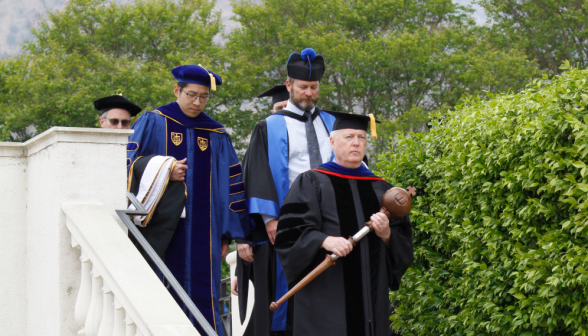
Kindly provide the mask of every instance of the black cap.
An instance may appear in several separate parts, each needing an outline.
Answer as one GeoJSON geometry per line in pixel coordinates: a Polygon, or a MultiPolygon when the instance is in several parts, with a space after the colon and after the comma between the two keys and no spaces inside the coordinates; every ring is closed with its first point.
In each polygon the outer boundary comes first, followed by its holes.
{"type": "Polygon", "coordinates": [[[282,101],[290,99],[289,98],[289,93],[287,89],[286,85],[283,84],[277,85],[257,96],[259,98],[272,96],[272,104],[275,104],[282,101]]]}
{"type": "Polygon", "coordinates": [[[97,99],[99,100],[94,101],[94,106],[96,110],[100,111],[101,114],[107,112],[112,109],[116,108],[120,108],[125,110],[129,112],[131,116],[135,116],[143,110],[138,106],[126,98],[121,95],[113,95],[97,99]]]}
{"type": "Polygon", "coordinates": [[[335,111],[324,110],[336,117],[333,127],[332,131],[343,129],[354,129],[368,131],[368,127],[371,123],[371,132],[373,139],[377,138],[376,123],[380,123],[380,121],[376,120],[373,114],[366,115],[362,115],[335,111]]]}
{"type": "Polygon", "coordinates": [[[292,53],[287,62],[287,72],[288,76],[294,79],[309,81],[320,81],[323,76],[325,69],[325,63],[322,55],[317,55],[315,51],[311,48],[306,48],[300,53],[292,53]]]}

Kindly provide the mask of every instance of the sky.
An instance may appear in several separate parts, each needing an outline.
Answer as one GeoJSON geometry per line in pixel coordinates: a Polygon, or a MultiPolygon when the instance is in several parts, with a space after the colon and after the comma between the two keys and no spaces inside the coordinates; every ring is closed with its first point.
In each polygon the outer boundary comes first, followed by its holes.
{"type": "MultiPolygon", "coordinates": [[[[21,43],[32,38],[31,32],[31,28],[40,15],[42,15],[48,10],[57,10],[63,8],[65,0],[0,0],[0,56],[12,55],[19,52],[21,43]]],[[[232,8],[230,0],[217,0],[216,9],[222,12],[222,20],[227,29],[233,29],[237,24],[230,20],[232,13],[232,8]]],[[[487,20],[481,8],[477,5],[473,5],[475,10],[474,17],[479,24],[482,24],[487,20]]],[[[457,0],[457,2],[463,5],[471,4],[471,0],[457,0]]]]}

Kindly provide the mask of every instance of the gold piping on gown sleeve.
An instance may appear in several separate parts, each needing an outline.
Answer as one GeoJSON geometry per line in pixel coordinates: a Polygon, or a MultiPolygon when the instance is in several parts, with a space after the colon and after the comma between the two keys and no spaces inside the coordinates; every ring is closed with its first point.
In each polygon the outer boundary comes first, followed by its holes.
{"type": "MultiPolygon", "coordinates": [[[[134,164],[136,163],[138,159],[142,158],[144,156],[138,156],[132,163],[130,166],[128,177],[127,186],[127,192],[130,192],[131,184],[133,173],[134,164]]],[[[127,201],[128,203],[128,198],[127,201]]]]}
{"type": "Polygon", "coordinates": [[[127,142],[130,144],[131,143],[135,143],[137,146],[137,148],[133,150],[128,150],[127,148],[127,152],[132,152],[138,150],[140,146],[138,142],[131,141],[127,142]]]}
{"type": "MultiPolygon", "coordinates": [[[[144,156],[139,156],[134,160],[130,166],[127,184],[127,192],[130,192],[131,184],[132,180],[133,172],[134,165],[136,161],[144,156]]],[[[130,204],[130,201],[127,197],[127,208],[128,208],[130,204]]],[[[134,220],[134,216],[128,216],[132,219],[130,220],[134,220]]]]}

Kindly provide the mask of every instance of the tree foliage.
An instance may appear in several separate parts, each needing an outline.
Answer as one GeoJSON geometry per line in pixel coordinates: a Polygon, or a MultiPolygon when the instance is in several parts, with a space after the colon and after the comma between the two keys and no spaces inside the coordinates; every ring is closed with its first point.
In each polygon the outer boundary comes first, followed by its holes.
{"type": "MultiPolygon", "coordinates": [[[[478,95],[485,91],[498,92],[521,89],[526,81],[536,75],[535,67],[521,51],[497,49],[483,38],[484,33],[474,25],[466,9],[448,0],[431,1],[411,0],[406,1],[392,0],[359,1],[349,0],[303,1],[265,0],[260,3],[242,1],[234,4],[235,20],[242,25],[230,34],[226,47],[232,59],[227,72],[236,74],[237,100],[249,99],[272,85],[283,82],[286,77],[285,63],[290,53],[310,46],[325,57],[327,69],[321,84],[321,99],[318,105],[324,108],[365,114],[372,113],[387,123],[382,129],[389,135],[396,131],[423,130],[429,112],[454,106],[465,95],[478,95]]],[[[249,106],[258,119],[269,113],[270,109],[262,102],[249,106]]],[[[376,144],[375,152],[385,147],[386,136],[376,144]]]]}
{"type": "MultiPolygon", "coordinates": [[[[34,134],[26,133],[27,126],[34,125],[39,132],[53,126],[72,126],[91,127],[97,125],[98,115],[91,104],[95,99],[121,91],[128,97],[145,109],[151,109],[174,100],[172,89],[174,83],[170,71],[174,66],[190,62],[212,67],[220,61],[213,56],[219,53],[219,48],[213,41],[222,27],[219,14],[213,11],[214,2],[204,0],[185,0],[180,3],[169,0],[140,0],[127,4],[119,4],[105,0],[70,0],[62,11],[49,12],[33,30],[34,40],[27,43],[24,47],[25,52],[18,57],[1,61],[0,88],[0,140],[25,140],[34,134]]],[[[214,112],[220,106],[212,100],[210,110],[214,112]]]]}
{"type": "Polygon", "coordinates": [[[523,50],[531,58],[535,59],[541,68],[549,71],[553,74],[558,74],[558,67],[566,60],[583,68],[588,65],[588,8],[585,1],[573,0],[479,0],[478,3],[485,9],[488,16],[492,21],[491,34],[493,42],[502,48],[517,48],[523,50]]]}
{"type": "Polygon", "coordinates": [[[391,296],[400,302],[392,324],[405,335],[511,335],[586,334],[588,330],[586,300],[588,273],[586,216],[588,184],[586,158],[588,154],[587,71],[572,69],[548,81],[537,80],[517,94],[540,69],[556,74],[563,59],[586,67],[586,5],[580,1],[478,0],[493,21],[490,27],[476,27],[468,10],[450,0],[288,0],[234,1],[234,19],[241,26],[226,34],[212,0],[137,0],[122,4],[107,0],[69,0],[63,10],[47,13],[33,29],[34,40],[25,44],[21,55],[0,60],[0,141],[23,141],[34,135],[32,124],[38,133],[52,126],[97,126],[98,115],[91,104],[95,99],[121,91],[147,111],[173,100],[171,69],[179,64],[199,63],[223,76],[223,82],[209,103],[206,112],[228,127],[236,148],[244,149],[254,124],[270,113],[269,101],[252,98],[286,78],[285,64],[289,54],[310,46],[326,58],[327,69],[321,85],[320,107],[364,114],[373,113],[382,121],[379,140],[371,145],[372,152],[389,151],[379,158],[380,173],[398,186],[416,185],[421,191],[414,208],[416,262],[407,274],[401,290],[391,296]],[[422,132],[432,116],[432,132],[404,134],[410,131],[422,132]]]}
{"type": "MultiPolygon", "coordinates": [[[[0,137],[4,140],[25,140],[32,135],[25,130],[31,124],[40,132],[52,126],[96,126],[97,116],[90,105],[94,99],[120,91],[146,109],[151,109],[172,100],[170,69],[180,64],[197,63],[214,69],[225,81],[209,103],[206,111],[228,127],[237,148],[243,149],[255,123],[270,113],[269,102],[254,100],[255,96],[269,87],[286,79],[285,63],[290,53],[311,46],[326,57],[327,69],[322,85],[321,108],[368,113],[372,113],[385,122],[381,130],[389,135],[398,130],[422,130],[430,111],[453,107],[463,96],[520,89],[527,79],[536,75],[535,67],[520,50],[499,50],[486,40],[482,31],[473,24],[468,11],[449,0],[379,0],[369,1],[347,0],[308,1],[265,0],[258,4],[243,0],[234,3],[235,19],[241,26],[224,36],[225,44],[218,44],[222,27],[219,14],[213,10],[214,2],[207,0],[138,0],[124,4],[103,0],[70,0],[64,10],[49,12],[33,30],[34,40],[26,44],[24,53],[15,58],[1,61],[0,100],[0,137]]],[[[377,152],[387,144],[385,135],[373,148],[377,152]]]]}
{"type": "Polygon", "coordinates": [[[585,335],[588,330],[588,242],[587,238],[588,208],[588,70],[569,69],[569,62],[562,68],[570,71],[554,78],[551,83],[536,79],[521,93],[497,95],[488,100],[470,100],[444,115],[436,117],[429,134],[398,135],[392,150],[381,156],[380,173],[394,184],[402,186],[415,185],[419,190],[412,212],[416,261],[405,276],[400,291],[391,294],[400,303],[392,325],[406,335],[585,335]]]}

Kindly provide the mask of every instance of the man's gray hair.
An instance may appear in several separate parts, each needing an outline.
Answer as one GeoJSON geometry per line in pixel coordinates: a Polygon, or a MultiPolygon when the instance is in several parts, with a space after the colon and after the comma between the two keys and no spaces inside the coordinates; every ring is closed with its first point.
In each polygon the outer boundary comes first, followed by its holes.
{"type": "MultiPolygon", "coordinates": [[[[337,137],[341,135],[343,130],[341,129],[337,130],[334,130],[330,132],[330,137],[331,137],[336,140],[337,137]]],[[[366,137],[367,135],[367,130],[366,132],[366,137]]]]}
{"type": "Polygon", "coordinates": [[[107,118],[108,112],[110,111],[107,111],[103,112],[100,116],[100,118],[107,118]]]}
{"type": "Polygon", "coordinates": [[[334,139],[336,139],[339,134],[340,136],[340,130],[334,130],[330,132],[330,137],[334,139]]]}

